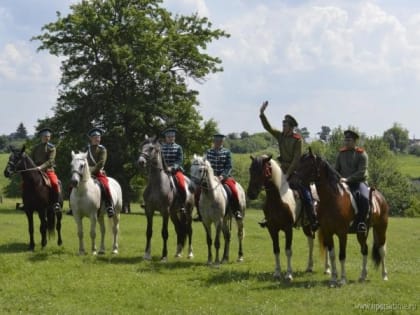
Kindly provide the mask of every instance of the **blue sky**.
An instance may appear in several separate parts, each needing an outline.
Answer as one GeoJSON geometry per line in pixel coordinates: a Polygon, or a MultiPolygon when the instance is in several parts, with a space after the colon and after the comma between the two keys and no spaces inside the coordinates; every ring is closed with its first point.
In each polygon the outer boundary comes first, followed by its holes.
{"type": "MultiPolygon", "coordinates": [[[[307,127],[313,137],[324,125],[332,128],[354,126],[369,135],[380,135],[396,121],[409,131],[410,136],[420,138],[420,0],[367,1],[351,0],[309,1],[253,0],[165,0],[163,5],[175,13],[189,14],[196,12],[209,18],[215,27],[225,29],[232,36],[209,45],[209,52],[223,59],[224,72],[209,76],[204,84],[190,83],[192,87],[199,90],[200,111],[205,119],[213,118],[219,123],[220,131],[225,133],[246,131],[251,133],[264,131],[258,117],[260,104],[265,100],[271,102],[266,112],[273,125],[280,127],[282,118],[287,112],[296,117],[301,127],[307,127]]],[[[55,12],[69,13],[69,4],[78,2],[74,0],[1,0],[0,5],[0,134],[7,134],[15,131],[21,121],[31,134],[38,119],[51,116],[57,95],[60,72],[58,58],[36,51],[38,43],[28,41],[32,36],[40,34],[42,26],[55,20],[55,12]]]]}

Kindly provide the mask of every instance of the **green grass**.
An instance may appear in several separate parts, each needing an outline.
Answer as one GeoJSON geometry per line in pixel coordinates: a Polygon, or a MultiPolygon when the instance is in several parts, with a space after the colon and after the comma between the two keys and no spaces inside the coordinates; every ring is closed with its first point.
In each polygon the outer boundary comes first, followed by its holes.
{"type": "Polygon", "coordinates": [[[397,156],[398,166],[399,164],[400,169],[403,174],[408,176],[413,179],[419,179],[420,177],[420,157],[415,156],[415,155],[402,154],[397,156]]]}
{"type": "MultiPolygon", "coordinates": [[[[245,221],[246,234],[244,244],[245,262],[236,263],[237,245],[235,236],[232,241],[230,262],[218,268],[206,266],[207,254],[204,230],[200,223],[194,223],[194,257],[191,261],[185,258],[175,259],[175,236],[171,225],[169,241],[169,260],[165,264],[159,261],[161,251],[160,216],[155,217],[152,249],[153,261],[142,260],[145,243],[146,220],[138,205],[134,207],[132,214],[122,215],[121,224],[120,255],[116,256],[109,254],[111,236],[107,235],[107,253],[102,256],[77,256],[78,244],[75,224],[72,217],[66,215],[63,220],[63,247],[58,247],[52,239],[43,251],[39,246],[39,220],[35,217],[35,227],[36,248],[34,252],[26,252],[28,240],[26,218],[22,212],[14,210],[15,199],[7,199],[0,206],[0,314],[7,314],[194,314],[368,314],[375,313],[361,308],[415,306],[419,308],[420,277],[418,247],[420,238],[419,219],[392,218],[389,225],[387,265],[390,281],[382,282],[379,270],[375,270],[369,261],[369,280],[365,283],[357,283],[361,266],[361,258],[355,237],[349,236],[347,267],[348,284],[340,288],[328,288],[328,277],[323,275],[322,263],[317,250],[315,257],[315,272],[311,274],[304,273],[306,265],[306,241],[301,230],[295,230],[293,249],[294,282],[290,283],[273,279],[274,263],[270,238],[267,231],[260,228],[257,224],[262,215],[261,211],[249,208],[245,221]]],[[[283,271],[285,267],[284,235],[281,234],[281,258],[283,271]]],[[[85,219],[85,241],[89,249],[88,223],[85,219]]],[[[407,310],[386,313],[403,314],[412,314],[416,312],[407,310]]]]}

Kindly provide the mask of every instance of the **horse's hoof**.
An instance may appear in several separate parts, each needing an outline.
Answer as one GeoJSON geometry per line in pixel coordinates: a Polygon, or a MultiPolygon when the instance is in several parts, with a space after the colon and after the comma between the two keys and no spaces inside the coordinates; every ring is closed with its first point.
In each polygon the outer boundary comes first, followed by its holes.
{"type": "Polygon", "coordinates": [[[286,282],[292,282],[293,281],[293,277],[292,274],[288,273],[290,274],[286,274],[285,277],[286,282]]]}
{"type": "Polygon", "coordinates": [[[383,275],[383,280],[386,281],[388,281],[388,277],[386,274],[384,277],[383,275]]]}
{"type": "Polygon", "coordinates": [[[79,256],[83,256],[86,255],[85,251],[79,251],[79,256]]]}
{"type": "Polygon", "coordinates": [[[237,262],[243,262],[244,260],[243,256],[239,256],[241,257],[238,257],[237,262]]]}
{"type": "Polygon", "coordinates": [[[57,243],[58,246],[61,246],[63,244],[62,240],[59,240],[57,243]]]}
{"type": "Polygon", "coordinates": [[[182,254],[181,253],[177,253],[176,255],[175,253],[175,258],[182,258],[182,254]]]}
{"type": "Polygon", "coordinates": [[[160,261],[163,263],[166,263],[168,259],[166,258],[168,257],[162,257],[160,261]]]}
{"type": "Polygon", "coordinates": [[[95,256],[97,255],[97,252],[96,251],[92,251],[92,255],[95,256]]]}
{"type": "Polygon", "coordinates": [[[313,269],[308,267],[305,271],[307,273],[313,273],[313,269]]]}
{"type": "Polygon", "coordinates": [[[275,273],[274,271],[273,277],[274,279],[279,280],[280,280],[281,276],[280,272],[276,271],[275,273]]]}
{"type": "Polygon", "coordinates": [[[117,255],[119,253],[118,250],[119,249],[114,249],[112,252],[113,255],[117,255]]]}
{"type": "Polygon", "coordinates": [[[104,250],[100,250],[98,253],[98,255],[105,255],[105,251],[104,250]]]}
{"type": "Polygon", "coordinates": [[[344,278],[342,278],[338,283],[338,284],[340,287],[343,286],[347,284],[347,280],[344,278]]]}
{"type": "Polygon", "coordinates": [[[145,260],[151,261],[152,259],[151,255],[147,253],[148,254],[145,253],[143,257],[144,261],[145,260]]]}
{"type": "Polygon", "coordinates": [[[330,280],[329,284],[329,288],[336,288],[338,285],[337,281],[335,280],[330,280]]]}
{"type": "Polygon", "coordinates": [[[324,271],[324,275],[331,275],[331,271],[329,268],[324,271]]]}
{"type": "Polygon", "coordinates": [[[194,258],[194,254],[193,253],[189,253],[187,257],[189,259],[193,259],[194,258]]]}

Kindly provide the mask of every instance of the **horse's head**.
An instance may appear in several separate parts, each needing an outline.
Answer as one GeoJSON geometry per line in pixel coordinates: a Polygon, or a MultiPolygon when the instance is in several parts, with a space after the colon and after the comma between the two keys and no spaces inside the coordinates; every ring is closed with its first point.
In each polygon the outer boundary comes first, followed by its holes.
{"type": "Polygon", "coordinates": [[[271,176],[271,166],[270,161],[273,157],[270,155],[264,155],[256,157],[251,155],[250,157],[252,161],[249,169],[250,177],[247,192],[248,197],[252,200],[256,199],[258,196],[267,179],[271,176]]]}
{"type": "Polygon", "coordinates": [[[18,171],[23,170],[27,168],[27,165],[25,165],[25,161],[28,157],[29,158],[25,152],[25,146],[22,147],[22,149],[16,149],[9,146],[11,153],[9,157],[9,159],[4,171],[4,176],[8,178],[13,174],[18,171]]]}
{"type": "Polygon", "coordinates": [[[296,171],[297,176],[305,183],[307,184],[318,181],[320,177],[320,167],[322,160],[321,158],[317,156],[312,152],[311,148],[309,148],[309,152],[302,155],[299,161],[296,171]]]}
{"type": "Polygon", "coordinates": [[[76,187],[79,185],[80,181],[84,179],[85,174],[89,169],[89,167],[87,157],[88,153],[76,153],[72,151],[71,153],[72,157],[71,166],[71,183],[72,187],[76,187]]]}
{"type": "Polygon", "coordinates": [[[196,184],[199,185],[204,180],[207,175],[206,167],[205,158],[194,154],[190,169],[191,180],[196,184]]]}
{"type": "Polygon", "coordinates": [[[146,137],[145,141],[140,145],[141,149],[140,155],[137,161],[138,165],[141,167],[146,167],[148,163],[150,163],[155,160],[156,160],[156,158],[160,153],[160,145],[158,141],[157,137],[151,138],[146,137]]]}

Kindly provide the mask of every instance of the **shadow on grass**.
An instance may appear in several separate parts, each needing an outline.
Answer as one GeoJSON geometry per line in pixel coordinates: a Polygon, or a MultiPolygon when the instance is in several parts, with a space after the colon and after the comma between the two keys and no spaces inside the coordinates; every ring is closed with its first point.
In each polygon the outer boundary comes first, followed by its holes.
{"type": "Polygon", "coordinates": [[[18,209],[2,209],[1,211],[0,209],[0,214],[4,215],[2,214],[8,215],[13,214],[11,215],[20,214],[25,215],[25,214],[24,210],[18,209]]]}
{"type": "Polygon", "coordinates": [[[30,251],[28,249],[28,244],[26,243],[9,243],[7,244],[1,244],[0,247],[0,252],[1,254],[14,253],[18,253],[30,251]]]}

